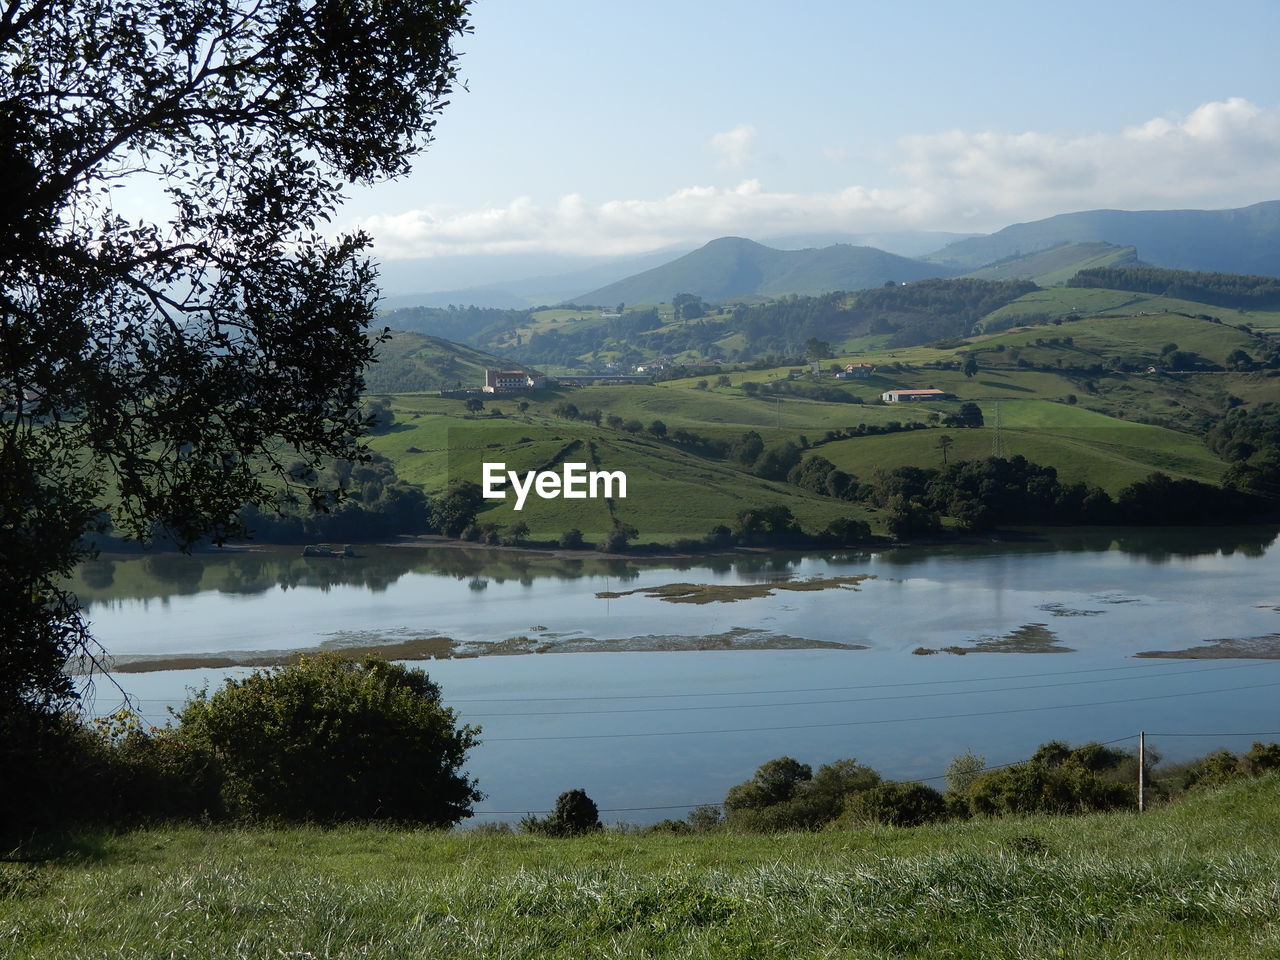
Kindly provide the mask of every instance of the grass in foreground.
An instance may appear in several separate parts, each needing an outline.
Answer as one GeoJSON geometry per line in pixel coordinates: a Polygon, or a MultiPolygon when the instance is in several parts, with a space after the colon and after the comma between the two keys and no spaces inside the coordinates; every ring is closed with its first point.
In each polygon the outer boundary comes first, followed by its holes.
{"type": "Polygon", "coordinates": [[[785,835],[599,835],[578,839],[429,833],[360,826],[333,830],[155,828],[121,835],[82,837],[77,851],[39,866],[4,864],[0,877],[0,953],[10,958],[299,957],[329,958],[826,957],[1031,958],[1035,957],[1274,958],[1280,944],[1280,775],[1273,774],[1140,816],[1128,814],[979,821],[907,830],[886,828],[785,835]]]}

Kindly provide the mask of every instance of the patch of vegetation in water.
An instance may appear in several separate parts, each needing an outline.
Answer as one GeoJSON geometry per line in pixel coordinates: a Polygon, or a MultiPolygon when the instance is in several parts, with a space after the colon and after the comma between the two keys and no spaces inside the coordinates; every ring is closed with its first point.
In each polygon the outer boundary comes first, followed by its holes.
{"type": "Polygon", "coordinates": [[[992,652],[997,653],[1066,653],[1075,651],[1059,644],[1056,633],[1042,623],[1029,623],[999,637],[982,637],[971,647],[954,646],[946,648],[946,652],[959,655],[970,653],[992,652]]]}
{"type": "Polygon", "coordinates": [[[775,591],[815,591],[829,589],[857,590],[860,583],[875,576],[870,574],[826,577],[815,577],[802,580],[779,580],[748,584],[703,584],[675,583],[626,591],[605,591],[596,593],[596,598],[613,599],[633,595],[638,595],[673,603],[694,603],[735,602],[741,600],[772,596],[775,591]]]}
{"type": "Polygon", "coordinates": [[[1069,608],[1061,603],[1055,602],[1040,605],[1037,609],[1050,613],[1052,616],[1065,617],[1076,617],[1100,615],[1104,612],[1099,610],[1077,609],[1069,608]]]}
{"type": "MultiPolygon", "coordinates": [[[[121,656],[110,658],[109,669],[118,673],[140,673],[176,670],[245,667],[263,668],[295,664],[302,657],[330,650],[350,653],[354,656],[374,656],[393,661],[414,661],[452,658],[458,646],[451,638],[440,636],[419,636],[401,640],[361,643],[348,641],[340,643],[329,641],[314,647],[286,650],[250,651],[229,651],[214,653],[121,656]]],[[[68,663],[67,672],[73,675],[82,675],[88,672],[89,665],[74,662],[68,663]]]]}
{"type": "MultiPolygon", "coordinates": [[[[389,660],[410,661],[437,659],[470,659],[483,656],[514,656],[554,653],[607,652],[653,652],[731,650],[810,649],[865,650],[864,645],[810,639],[781,634],[758,628],[734,627],[725,632],[699,635],[649,635],[601,640],[576,633],[545,633],[537,636],[519,635],[496,641],[458,641],[444,636],[423,636],[389,639],[387,635],[370,631],[347,631],[313,648],[285,650],[126,656],[112,659],[110,666],[115,672],[134,673],[192,669],[215,669],[237,667],[265,668],[293,664],[301,657],[327,650],[348,653],[353,657],[374,656],[389,660]]],[[[74,675],[86,673],[89,665],[71,663],[67,670],[74,675]]]]}
{"type": "Polygon", "coordinates": [[[556,643],[553,649],[541,650],[537,652],[615,652],[713,650],[833,649],[842,650],[863,650],[865,646],[804,638],[781,634],[758,628],[733,627],[726,632],[693,636],[679,635],[649,635],[609,640],[597,640],[590,638],[576,638],[556,643]]]}
{"type": "Polygon", "coordinates": [[[1241,638],[1221,638],[1203,641],[1207,646],[1195,647],[1174,651],[1151,651],[1139,652],[1134,656],[1144,658],[1197,659],[1262,659],[1273,660],[1280,659],[1280,633],[1262,636],[1241,638]]]}
{"type": "Polygon", "coordinates": [[[1113,605],[1116,605],[1141,602],[1139,598],[1126,596],[1121,594],[1104,594],[1093,596],[1090,599],[1094,602],[1113,605]]]}

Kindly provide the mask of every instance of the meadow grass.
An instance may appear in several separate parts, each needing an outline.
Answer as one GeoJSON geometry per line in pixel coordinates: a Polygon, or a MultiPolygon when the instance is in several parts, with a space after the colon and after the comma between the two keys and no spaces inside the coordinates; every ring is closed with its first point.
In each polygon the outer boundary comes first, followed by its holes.
{"type": "MultiPolygon", "coordinates": [[[[1135,429],[1033,429],[1001,427],[1001,446],[1004,457],[1021,456],[1034,463],[1055,468],[1064,483],[1084,481],[1113,493],[1157,470],[1173,475],[1214,482],[1221,478],[1222,466],[1204,447],[1176,432],[1134,424],[1135,429]],[[1146,431],[1162,431],[1153,437],[1146,431]]],[[[944,429],[855,438],[824,444],[815,451],[841,469],[867,481],[879,469],[890,470],[901,466],[942,467],[942,454],[936,443],[942,433],[954,440],[947,453],[948,461],[982,459],[992,455],[995,430],[991,425],[976,429],[944,429]]]]}
{"type": "Polygon", "coordinates": [[[0,864],[0,952],[12,960],[184,957],[219,958],[584,958],[588,957],[759,958],[857,957],[878,958],[1264,958],[1280,951],[1280,777],[1273,774],[1149,812],[968,821],[913,829],[872,827],[777,835],[603,833],[577,839],[429,832],[360,825],[330,829],[156,827],[123,834],[83,834],[42,864],[0,864]]]}
{"type": "MultiPolygon", "coordinates": [[[[603,539],[617,520],[637,527],[640,543],[667,543],[680,538],[700,537],[718,524],[732,527],[740,511],[777,503],[787,505],[805,528],[817,532],[839,517],[869,518],[864,506],[809,494],[796,488],[759,479],[730,463],[699,457],[645,433],[637,434],[549,415],[549,410],[564,398],[554,395],[535,398],[525,416],[468,418],[460,413],[402,419],[401,397],[396,399],[397,427],[387,434],[371,439],[371,448],[393,460],[399,476],[434,495],[444,490],[451,479],[482,480],[484,462],[504,462],[507,470],[559,469],[564,461],[588,463],[588,470],[623,471],[627,477],[627,497],[610,505],[599,499],[530,499],[516,512],[514,494],[485,506],[477,520],[509,526],[525,521],[534,540],[555,540],[572,527],[579,529],[590,543],[603,539]]],[[[725,418],[698,429],[699,435],[732,440],[748,429],[758,429],[770,443],[808,432],[816,437],[830,428],[856,423],[860,407],[788,399],[776,412],[771,404],[743,397],[721,396],[719,408],[699,391],[641,387],[610,387],[575,391],[567,396],[582,409],[613,400],[608,410],[648,424],[660,418],[673,430],[692,420],[699,405],[723,412],[725,418]],[[779,416],[783,426],[750,422],[779,416]]],[[[515,402],[505,398],[493,403],[514,414],[515,402]]]]}

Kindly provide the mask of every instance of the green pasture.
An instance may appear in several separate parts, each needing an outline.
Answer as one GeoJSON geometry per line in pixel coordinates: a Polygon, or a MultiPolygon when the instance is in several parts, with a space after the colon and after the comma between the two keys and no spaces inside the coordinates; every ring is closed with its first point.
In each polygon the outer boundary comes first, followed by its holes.
{"type": "Polygon", "coordinates": [[[1262,960],[1280,955],[1280,777],[1273,773],[1146,812],[982,819],[912,828],[862,826],[782,834],[603,832],[574,839],[472,832],[449,833],[357,824],[333,828],[155,826],[125,833],[82,834],[65,840],[31,863],[0,863],[0,951],[10,960],[317,958],[348,960],[465,957],[471,960],[578,960],[585,957],[786,960],[844,957],[880,960],[1095,958],[1099,960],[1262,960]]]}
{"type": "MultiPolygon", "coordinates": [[[[1157,470],[1176,476],[1217,483],[1225,466],[1200,441],[1189,435],[1161,427],[1122,421],[1075,406],[1031,400],[999,402],[1000,448],[1005,457],[1020,455],[1030,461],[1055,468],[1066,482],[1086,481],[1113,493],[1157,470]]],[[[977,429],[948,428],[846,439],[821,445],[816,451],[845,471],[867,479],[878,469],[892,469],[903,465],[941,467],[943,460],[936,439],[944,433],[955,441],[946,453],[949,460],[986,458],[995,454],[995,403],[979,402],[987,425],[977,429]]]]}

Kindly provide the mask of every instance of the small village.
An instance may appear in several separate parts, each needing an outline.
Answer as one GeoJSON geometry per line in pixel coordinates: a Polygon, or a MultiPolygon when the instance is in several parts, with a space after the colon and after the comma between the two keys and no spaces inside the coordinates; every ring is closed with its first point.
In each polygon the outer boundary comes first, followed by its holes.
{"type": "MultiPolygon", "coordinates": [[[[720,361],[674,364],[663,357],[635,367],[634,373],[585,373],[555,377],[519,369],[486,369],[482,386],[441,392],[441,396],[512,395],[529,391],[561,387],[568,388],[607,383],[630,384],[649,384],[655,381],[657,374],[678,370],[685,373],[716,372],[722,367],[720,361]]],[[[938,389],[892,389],[882,392],[879,399],[884,403],[954,399],[954,395],[938,389]]],[[[838,380],[868,379],[877,368],[866,362],[832,366],[832,376],[838,380]]],[[[806,376],[823,377],[821,363],[815,360],[807,367],[789,368],[787,379],[795,380],[806,376]]]]}

